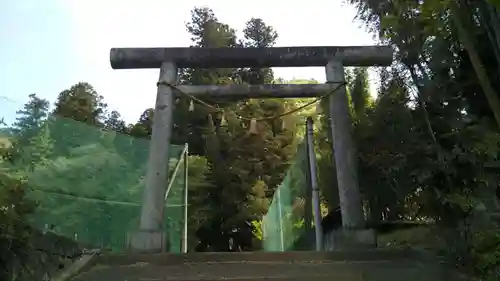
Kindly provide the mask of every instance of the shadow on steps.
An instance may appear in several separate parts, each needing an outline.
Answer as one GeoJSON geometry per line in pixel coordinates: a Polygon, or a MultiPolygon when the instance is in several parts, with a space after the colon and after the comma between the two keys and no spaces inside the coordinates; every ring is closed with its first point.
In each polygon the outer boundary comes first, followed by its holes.
{"type": "Polygon", "coordinates": [[[320,252],[277,252],[273,253],[257,252],[207,253],[171,254],[142,254],[138,253],[118,254],[102,254],[95,257],[92,262],[77,276],[70,280],[79,281],[107,281],[180,280],[262,280],[302,280],[306,281],[315,280],[355,280],[380,281],[413,280],[417,281],[450,280],[446,273],[436,260],[427,254],[422,252],[409,249],[375,249],[371,250],[320,252]]]}

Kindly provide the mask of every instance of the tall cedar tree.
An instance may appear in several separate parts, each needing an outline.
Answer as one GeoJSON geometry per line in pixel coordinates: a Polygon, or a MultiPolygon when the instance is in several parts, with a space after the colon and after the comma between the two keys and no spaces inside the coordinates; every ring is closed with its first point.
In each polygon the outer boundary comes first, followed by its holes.
{"type": "Polygon", "coordinates": [[[70,149],[94,142],[100,138],[100,130],[89,130],[89,126],[103,128],[106,115],[107,105],[105,104],[102,96],[98,94],[90,84],[84,82],[80,82],[61,92],[57,98],[50,122],[50,126],[51,133],[57,145],[56,153],[61,154],[68,153],[70,149]],[[72,132],[72,135],[68,135],[67,132],[72,132]],[[78,120],[78,123],[73,122],[78,120]]]}
{"type": "Polygon", "coordinates": [[[18,116],[11,130],[13,134],[13,144],[10,151],[15,155],[16,162],[20,165],[24,165],[27,169],[33,169],[35,165],[48,157],[52,153],[53,143],[46,121],[48,116],[49,102],[45,99],[40,98],[35,94],[29,94],[29,100],[23,107],[23,109],[16,112],[18,116]]]}
{"type": "MultiPolygon", "coordinates": [[[[252,233],[246,222],[260,218],[265,212],[269,203],[268,198],[282,179],[284,171],[291,154],[294,137],[294,130],[287,130],[282,127],[281,120],[273,120],[261,121],[257,123],[257,130],[255,134],[249,132],[250,121],[239,119],[237,115],[255,119],[274,116],[284,112],[287,106],[283,100],[275,99],[267,100],[244,100],[232,105],[225,105],[226,113],[224,117],[228,124],[220,124],[221,116],[214,116],[215,120],[205,131],[207,157],[211,166],[211,178],[214,185],[214,190],[209,200],[215,215],[211,225],[212,229],[218,224],[219,231],[222,235],[215,244],[222,250],[226,249],[228,244],[228,236],[224,237],[225,232],[236,231],[234,235],[238,235],[237,243],[244,248],[251,249],[252,233]]],[[[245,38],[239,42],[241,46],[249,48],[256,47],[269,47],[274,45],[277,35],[273,28],[268,26],[260,19],[251,19],[244,30],[245,38]]],[[[238,82],[253,84],[269,83],[274,80],[271,69],[242,69],[236,70],[235,76],[238,82]]]]}

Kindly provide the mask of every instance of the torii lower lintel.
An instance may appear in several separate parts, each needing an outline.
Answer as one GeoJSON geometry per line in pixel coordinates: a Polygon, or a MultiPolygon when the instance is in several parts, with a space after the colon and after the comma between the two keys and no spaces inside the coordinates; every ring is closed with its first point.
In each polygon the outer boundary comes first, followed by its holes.
{"type": "Polygon", "coordinates": [[[341,86],[341,83],[330,83],[328,84],[265,84],[259,85],[239,84],[217,85],[176,85],[174,88],[174,92],[189,93],[190,96],[203,98],[208,97],[229,100],[233,100],[254,98],[258,99],[269,98],[305,98],[318,97],[324,95],[333,90],[341,86]]]}
{"type": "Polygon", "coordinates": [[[389,46],[312,46],[310,47],[283,47],[261,48],[194,48],[190,47],[154,48],[112,48],[110,52],[110,61],[113,69],[131,69],[160,68],[162,63],[167,61],[176,63],[178,68],[209,68],[272,67],[304,67],[325,66],[332,59],[340,59],[344,66],[357,66],[361,67],[374,66],[389,66],[393,60],[393,49],[389,46]]]}

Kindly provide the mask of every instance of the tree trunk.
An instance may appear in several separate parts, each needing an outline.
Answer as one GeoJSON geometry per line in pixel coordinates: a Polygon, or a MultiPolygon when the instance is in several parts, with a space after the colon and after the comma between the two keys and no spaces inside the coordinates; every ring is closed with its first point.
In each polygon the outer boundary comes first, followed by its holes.
{"type": "Polygon", "coordinates": [[[464,46],[468,54],[481,86],[496,120],[497,126],[500,126],[500,100],[490,81],[485,68],[481,60],[478,52],[474,44],[472,35],[470,31],[467,27],[469,22],[465,17],[461,16],[461,8],[458,3],[454,1],[450,1],[450,6],[451,14],[459,35],[459,39],[464,46]]]}

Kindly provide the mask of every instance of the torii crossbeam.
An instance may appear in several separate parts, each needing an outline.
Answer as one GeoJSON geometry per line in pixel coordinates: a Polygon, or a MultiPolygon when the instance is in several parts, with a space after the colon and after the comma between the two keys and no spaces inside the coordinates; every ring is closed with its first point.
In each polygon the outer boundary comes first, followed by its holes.
{"type": "MultiPolygon", "coordinates": [[[[143,198],[139,231],[130,237],[131,248],[142,250],[161,250],[165,245],[165,238],[162,229],[165,191],[167,184],[168,157],[172,130],[173,96],[176,90],[166,84],[176,84],[178,68],[185,68],[298,67],[321,66],[326,68],[327,84],[291,85],[181,85],[175,86],[180,90],[194,96],[208,96],[230,98],[309,97],[320,96],[340,85],[345,83],[344,66],[389,66],[393,60],[393,49],[389,46],[351,46],[345,47],[325,46],[315,47],[237,48],[112,48],[110,54],[111,67],[117,69],[160,68],[160,82],[157,93],[145,188],[143,198]]],[[[345,87],[341,87],[337,93],[330,95],[329,100],[334,154],[335,158],[339,197],[344,227],[348,229],[364,229],[365,223],[358,183],[355,149],[351,132],[351,123],[345,87]]]]}

